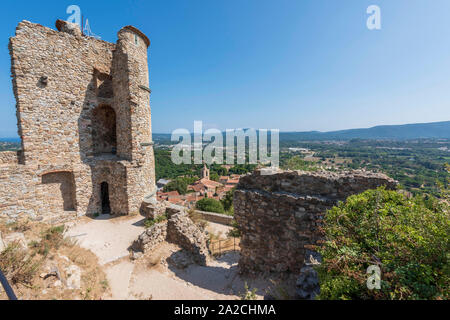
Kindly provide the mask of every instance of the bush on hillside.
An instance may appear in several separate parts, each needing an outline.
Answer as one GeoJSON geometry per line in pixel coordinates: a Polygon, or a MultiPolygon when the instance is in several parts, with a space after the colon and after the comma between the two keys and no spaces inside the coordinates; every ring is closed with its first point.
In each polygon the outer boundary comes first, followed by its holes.
{"type": "Polygon", "coordinates": [[[417,196],[410,199],[399,193],[381,188],[349,197],[345,203],[341,203],[329,211],[324,222],[326,241],[320,250],[324,262],[318,267],[321,289],[318,299],[448,299],[450,286],[449,251],[449,242],[450,226],[448,202],[438,200],[432,197],[417,196]],[[370,265],[378,265],[381,270],[381,289],[368,290],[366,282],[369,276],[366,271],[370,265]]]}

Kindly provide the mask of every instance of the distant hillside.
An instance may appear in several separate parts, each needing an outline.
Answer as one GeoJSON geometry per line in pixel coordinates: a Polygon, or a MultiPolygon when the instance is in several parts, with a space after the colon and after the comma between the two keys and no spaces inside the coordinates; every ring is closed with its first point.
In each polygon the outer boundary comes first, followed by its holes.
{"type": "Polygon", "coordinates": [[[450,121],[445,121],[443,122],[426,123],[416,124],[394,125],[387,125],[379,126],[363,129],[353,129],[336,131],[324,132],[315,131],[307,132],[286,132],[280,133],[280,140],[284,141],[303,140],[339,140],[362,139],[381,139],[400,140],[424,138],[445,138],[450,139],[450,121]]]}
{"type": "Polygon", "coordinates": [[[16,143],[20,143],[20,138],[14,137],[6,137],[4,138],[0,138],[0,142],[5,142],[16,143]]]}
{"type": "MultiPolygon", "coordinates": [[[[289,141],[322,140],[339,140],[366,139],[403,140],[425,138],[450,139],[450,121],[445,121],[441,122],[398,125],[385,125],[362,129],[353,129],[325,132],[314,131],[304,132],[280,132],[280,140],[285,142],[289,141]]],[[[153,139],[155,143],[164,144],[172,144],[176,142],[170,142],[171,134],[167,134],[153,133],[153,139]]],[[[0,138],[0,142],[20,143],[20,138],[0,138]]]]}

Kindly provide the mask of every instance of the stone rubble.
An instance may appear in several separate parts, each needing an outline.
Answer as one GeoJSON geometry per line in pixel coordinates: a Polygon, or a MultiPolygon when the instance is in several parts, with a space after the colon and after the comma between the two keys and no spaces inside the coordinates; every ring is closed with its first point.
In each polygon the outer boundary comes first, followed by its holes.
{"type": "Polygon", "coordinates": [[[81,287],[81,269],[76,265],[73,264],[64,269],[67,276],[66,283],[67,288],[72,289],[80,289],[81,287]]]}
{"type": "Polygon", "coordinates": [[[200,265],[206,265],[209,256],[209,252],[206,243],[207,238],[205,234],[188,216],[186,212],[180,212],[170,216],[167,225],[167,241],[174,243],[191,253],[195,262],[200,265]]]}
{"type": "MultiPolygon", "coordinates": [[[[207,237],[203,230],[190,219],[185,209],[165,202],[165,213],[167,216],[167,220],[153,225],[145,230],[131,246],[132,252],[131,256],[135,256],[135,252],[146,252],[154,249],[159,244],[164,241],[171,242],[178,245],[191,255],[194,262],[200,265],[206,265],[209,258],[209,251],[207,245],[207,237]]],[[[174,257],[176,265],[179,261],[178,257],[174,257]]]]}
{"type": "Polygon", "coordinates": [[[320,293],[320,289],[319,280],[318,274],[314,267],[320,265],[321,261],[321,257],[319,253],[310,251],[311,252],[307,252],[305,261],[304,266],[300,269],[300,273],[297,279],[296,284],[296,293],[300,299],[312,300],[320,293]]]}

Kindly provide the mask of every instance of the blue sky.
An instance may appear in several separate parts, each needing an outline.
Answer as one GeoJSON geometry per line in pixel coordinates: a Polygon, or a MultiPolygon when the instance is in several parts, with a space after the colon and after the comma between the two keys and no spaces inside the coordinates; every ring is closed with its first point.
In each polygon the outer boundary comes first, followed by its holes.
{"type": "Polygon", "coordinates": [[[152,120],[153,132],[170,132],[178,127],[192,130],[194,120],[202,120],[205,127],[214,127],[220,129],[246,127],[261,128],[277,128],[283,131],[335,130],[389,124],[442,121],[450,120],[450,0],[341,0],[206,0],[98,1],[14,1],[2,2],[0,25],[0,137],[17,137],[15,105],[10,76],[10,59],[7,46],[9,37],[14,35],[16,24],[23,19],[54,28],[56,18],[67,19],[66,8],[71,4],[79,5],[85,18],[89,19],[92,31],[108,41],[115,42],[117,32],[122,26],[132,24],[148,35],[152,42],[149,53],[152,120]],[[366,28],[367,6],[377,4],[381,9],[382,29],[370,31],[366,28]]]}

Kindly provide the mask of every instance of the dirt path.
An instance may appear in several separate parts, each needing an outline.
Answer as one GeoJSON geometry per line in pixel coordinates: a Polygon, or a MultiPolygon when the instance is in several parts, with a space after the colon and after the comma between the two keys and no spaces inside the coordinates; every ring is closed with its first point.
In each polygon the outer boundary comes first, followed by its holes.
{"type": "MultiPolygon", "coordinates": [[[[217,299],[237,299],[239,294],[244,292],[244,285],[246,281],[250,288],[265,288],[269,286],[268,282],[241,278],[237,273],[238,253],[229,253],[216,260],[212,259],[206,267],[192,264],[183,269],[179,269],[167,262],[168,257],[181,249],[175,245],[164,243],[156,250],[133,262],[129,257],[128,246],[144,231],[143,218],[139,216],[108,219],[108,216],[100,216],[94,219],[86,217],[70,226],[67,235],[77,240],[80,246],[90,250],[97,256],[107,276],[111,294],[102,298],[107,299],[175,299],[202,300],[217,299]]],[[[261,299],[265,293],[264,290],[258,290],[258,297],[261,299]]],[[[219,225],[218,229],[223,232],[227,229],[219,225]]],[[[213,228],[218,226],[209,226],[213,228]]]]}
{"type": "Polygon", "coordinates": [[[112,218],[108,215],[101,215],[95,219],[84,217],[71,226],[69,224],[69,229],[66,235],[76,239],[80,246],[90,250],[98,256],[100,265],[104,265],[129,255],[128,248],[131,244],[144,230],[143,223],[145,219],[141,216],[128,216],[112,218]]]}

